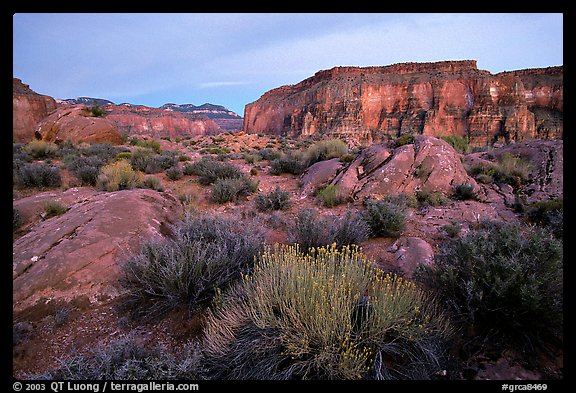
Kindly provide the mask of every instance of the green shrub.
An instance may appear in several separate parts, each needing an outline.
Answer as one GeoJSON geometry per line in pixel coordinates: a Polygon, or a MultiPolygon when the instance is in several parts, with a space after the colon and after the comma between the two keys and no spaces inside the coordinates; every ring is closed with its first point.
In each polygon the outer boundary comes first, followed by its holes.
{"type": "Polygon", "coordinates": [[[169,179],[174,181],[182,178],[184,174],[183,175],[183,170],[182,168],[177,166],[172,166],[174,167],[167,168],[165,172],[168,178],[169,179]]]}
{"type": "Polygon", "coordinates": [[[476,199],[476,194],[474,191],[473,185],[465,183],[464,183],[455,187],[453,195],[453,198],[459,200],[471,200],[476,199]]]}
{"type": "Polygon", "coordinates": [[[374,236],[393,237],[399,237],[405,228],[406,222],[405,214],[402,208],[395,204],[383,201],[379,201],[368,199],[365,203],[366,210],[364,214],[365,219],[374,236]]]}
{"type": "Polygon", "coordinates": [[[533,223],[540,226],[549,228],[556,238],[563,238],[563,199],[558,198],[547,201],[536,202],[524,207],[523,215],[525,220],[529,223],[533,223]]]}
{"type": "Polygon", "coordinates": [[[130,152],[121,152],[117,154],[115,158],[118,160],[124,159],[127,160],[131,160],[132,153],[130,152]]]}
{"type": "Polygon", "coordinates": [[[92,106],[89,110],[92,116],[97,117],[103,117],[106,115],[106,111],[102,108],[99,106],[92,106]]]}
{"type": "Polygon", "coordinates": [[[270,162],[270,168],[269,173],[273,175],[279,175],[285,173],[293,174],[298,175],[302,174],[306,168],[306,164],[304,163],[298,158],[292,155],[283,155],[281,158],[275,159],[270,162]]]}
{"type": "Polygon", "coordinates": [[[21,215],[18,209],[17,209],[13,207],[13,232],[17,230],[24,222],[24,220],[21,215]]]}
{"type": "Polygon", "coordinates": [[[101,168],[97,181],[97,187],[109,192],[134,188],[140,183],[140,175],[133,170],[129,162],[124,160],[120,160],[106,165],[101,168]]]}
{"type": "Polygon", "coordinates": [[[120,310],[126,311],[134,318],[154,318],[176,308],[183,307],[193,311],[210,303],[217,292],[226,288],[239,278],[241,273],[247,273],[253,266],[254,258],[262,249],[263,237],[256,227],[232,218],[205,216],[193,217],[188,215],[173,227],[173,238],[156,241],[145,241],[142,246],[140,252],[130,257],[121,264],[121,285],[127,291],[121,300],[120,310]]]}
{"type": "Polygon", "coordinates": [[[451,221],[451,222],[442,226],[443,231],[445,232],[447,236],[453,238],[457,236],[460,232],[461,228],[461,224],[455,221],[451,221]]]}
{"type": "Polygon", "coordinates": [[[135,380],[198,379],[197,370],[201,368],[197,361],[198,356],[192,347],[185,348],[174,356],[169,349],[159,344],[150,348],[139,342],[139,340],[131,335],[117,338],[108,343],[102,342],[85,354],[73,354],[69,359],[59,359],[60,367],[48,371],[40,375],[35,375],[32,379],[45,380],[135,380]]]}
{"type": "Polygon", "coordinates": [[[416,195],[403,192],[402,193],[387,195],[382,199],[385,202],[391,203],[396,205],[402,208],[414,208],[418,207],[418,200],[416,195]]]}
{"type": "Polygon", "coordinates": [[[562,242],[553,238],[543,230],[536,227],[522,228],[509,223],[491,222],[482,222],[464,237],[446,240],[435,257],[435,265],[422,265],[416,270],[415,277],[441,298],[443,302],[463,331],[474,331],[483,339],[488,339],[497,347],[507,347],[511,344],[527,347],[541,344],[551,337],[562,335],[563,273],[563,253],[562,242]]]}
{"type": "Polygon", "coordinates": [[[297,246],[278,246],[272,249],[268,247],[257,261],[252,274],[244,276],[239,286],[224,296],[221,306],[210,311],[206,324],[202,348],[202,360],[209,378],[221,379],[428,379],[442,369],[444,361],[444,341],[447,335],[446,324],[424,292],[408,281],[375,268],[356,248],[321,248],[307,254],[301,253],[297,246]]]}
{"type": "Polygon", "coordinates": [[[278,159],[282,157],[282,152],[279,151],[274,149],[269,148],[265,148],[260,150],[255,154],[260,157],[261,157],[261,159],[269,161],[274,161],[272,160],[278,159]]]}
{"type": "Polygon", "coordinates": [[[21,187],[59,187],[61,184],[61,176],[59,167],[44,163],[35,163],[25,163],[17,167],[13,171],[13,180],[15,185],[21,187]]]}
{"type": "Polygon", "coordinates": [[[50,218],[56,216],[64,214],[67,210],[66,206],[60,202],[53,200],[49,200],[44,203],[44,210],[46,214],[46,218],[50,218]]]}
{"type": "Polygon", "coordinates": [[[151,176],[146,176],[142,181],[140,187],[145,188],[152,189],[156,191],[163,192],[164,188],[161,182],[157,177],[151,176]]]}
{"type": "Polygon", "coordinates": [[[294,244],[298,244],[302,251],[306,252],[313,248],[325,246],[335,243],[339,246],[359,244],[368,239],[371,233],[370,229],[362,215],[358,214],[354,214],[348,210],[345,216],[339,219],[337,217],[329,218],[324,218],[314,208],[306,208],[299,211],[295,220],[288,232],[288,242],[294,244]]]}
{"type": "Polygon", "coordinates": [[[316,197],[322,206],[329,207],[333,207],[340,204],[344,202],[344,198],[339,194],[338,187],[332,184],[330,184],[320,189],[316,194],[316,197]]]}
{"type": "Polygon", "coordinates": [[[144,148],[152,149],[155,153],[160,153],[161,149],[160,144],[158,141],[154,140],[139,140],[141,139],[134,138],[131,142],[132,145],[138,146],[144,148]]]}
{"type": "Polygon", "coordinates": [[[281,210],[287,210],[290,206],[290,193],[282,190],[277,186],[275,189],[266,194],[260,193],[256,196],[255,201],[256,208],[260,211],[281,210]]]}
{"type": "Polygon", "coordinates": [[[41,140],[33,140],[27,144],[23,147],[23,151],[30,155],[32,158],[37,159],[55,157],[58,151],[58,146],[54,143],[41,140]]]}
{"type": "Polygon", "coordinates": [[[345,154],[340,157],[340,161],[343,163],[348,163],[353,161],[353,160],[357,157],[353,154],[347,153],[349,154],[345,154]]]}
{"type": "Polygon", "coordinates": [[[394,147],[397,148],[404,145],[408,144],[412,144],[416,141],[414,135],[410,134],[404,134],[395,139],[394,143],[394,147]]]}
{"type": "Polygon", "coordinates": [[[223,203],[235,201],[240,197],[249,195],[257,190],[257,183],[250,180],[244,176],[240,178],[219,178],[213,183],[211,197],[212,201],[219,203],[223,203]]]}
{"type": "Polygon", "coordinates": [[[524,184],[529,180],[531,169],[531,163],[526,159],[519,156],[515,156],[507,152],[500,156],[496,162],[492,163],[480,163],[474,166],[468,171],[470,176],[473,176],[476,180],[488,185],[493,182],[500,184],[509,184],[516,188],[524,184]]]}
{"type": "Polygon", "coordinates": [[[237,179],[242,178],[244,175],[241,170],[232,164],[220,162],[208,157],[202,157],[202,158],[192,163],[187,163],[184,168],[184,173],[188,175],[197,175],[199,183],[203,185],[208,185],[214,183],[216,180],[228,178],[237,179]]]}
{"type": "Polygon", "coordinates": [[[348,146],[344,141],[337,139],[331,139],[318,142],[308,147],[304,154],[304,164],[306,168],[317,162],[341,157],[348,153],[348,146]]]}
{"type": "Polygon", "coordinates": [[[470,152],[470,147],[468,138],[456,135],[451,135],[447,136],[442,136],[441,138],[452,146],[456,151],[457,152],[461,154],[466,154],[470,152]]]}
{"type": "Polygon", "coordinates": [[[435,207],[448,205],[451,201],[440,192],[436,191],[421,190],[416,192],[416,198],[421,206],[433,206],[435,207]]]}

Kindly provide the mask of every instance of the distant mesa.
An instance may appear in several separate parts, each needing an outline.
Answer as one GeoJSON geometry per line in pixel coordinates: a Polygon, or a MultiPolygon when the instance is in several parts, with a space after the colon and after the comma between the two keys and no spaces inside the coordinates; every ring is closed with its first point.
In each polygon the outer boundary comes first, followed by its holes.
{"type": "Polygon", "coordinates": [[[243,130],[247,132],[292,136],[320,136],[345,139],[353,144],[371,144],[404,134],[421,134],[435,136],[455,135],[469,138],[471,145],[481,146],[501,142],[510,142],[534,139],[563,139],[563,66],[513,71],[494,74],[477,68],[476,60],[424,63],[404,63],[375,67],[337,67],[321,71],[294,85],[282,86],[264,93],[259,99],[245,106],[243,130]]]}

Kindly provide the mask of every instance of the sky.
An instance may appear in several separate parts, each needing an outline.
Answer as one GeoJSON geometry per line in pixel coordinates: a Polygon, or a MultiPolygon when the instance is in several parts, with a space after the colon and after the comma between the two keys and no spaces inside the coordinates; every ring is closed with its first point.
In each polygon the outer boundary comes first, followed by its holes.
{"type": "Polygon", "coordinates": [[[82,97],[105,98],[118,104],[124,102],[155,107],[168,103],[201,105],[207,103],[222,105],[243,117],[245,106],[273,88],[297,83],[319,71],[337,66],[382,66],[404,62],[426,62],[475,59],[479,68],[493,73],[520,69],[563,65],[563,13],[496,13],[422,13],[221,13],[137,14],[119,13],[18,13],[13,15],[13,76],[20,79],[34,91],[60,99],[82,97]]]}

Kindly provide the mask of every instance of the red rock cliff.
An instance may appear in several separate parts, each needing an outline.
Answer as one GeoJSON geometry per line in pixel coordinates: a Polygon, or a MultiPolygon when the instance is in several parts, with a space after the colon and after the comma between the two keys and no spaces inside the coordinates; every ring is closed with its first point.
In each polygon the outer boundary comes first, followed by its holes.
{"type": "Polygon", "coordinates": [[[498,140],[515,141],[534,138],[562,138],[563,92],[562,84],[563,66],[492,74],[477,68],[475,60],[428,63],[405,63],[379,67],[337,67],[319,72],[295,85],[283,86],[265,93],[261,98],[245,107],[243,131],[294,136],[319,134],[346,139],[354,143],[369,143],[406,133],[413,133],[438,136],[449,135],[469,136],[473,145],[485,145],[498,140]]]}
{"type": "Polygon", "coordinates": [[[34,138],[34,134],[38,122],[56,109],[57,105],[55,100],[51,97],[39,94],[30,89],[29,85],[23,84],[21,80],[17,78],[13,78],[13,138],[14,142],[28,143],[34,138]]]}
{"type": "Polygon", "coordinates": [[[148,136],[154,138],[169,137],[174,140],[176,137],[193,136],[211,134],[216,134],[224,131],[213,121],[204,115],[183,113],[165,109],[125,104],[119,105],[107,105],[103,107],[107,111],[106,119],[112,122],[121,133],[133,136],[148,136]]]}

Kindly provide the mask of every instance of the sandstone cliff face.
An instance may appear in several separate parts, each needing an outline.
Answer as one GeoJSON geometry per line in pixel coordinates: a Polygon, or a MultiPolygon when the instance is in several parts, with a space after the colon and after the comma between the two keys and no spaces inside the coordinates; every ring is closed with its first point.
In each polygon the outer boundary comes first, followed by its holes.
{"type": "Polygon", "coordinates": [[[499,141],[518,141],[535,138],[562,138],[563,90],[563,66],[494,74],[478,69],[474,60],[429,63],[405,63],[382,67],[338,67],[320,72],[296,85],[284,86],[267,92],[258,100],[245,106],[243,131],[294,136],[321,135],[343,138],[354,144],[369,144],[406,133],[411,133],[438,136],[450,135],[469,136],[473,145],[484,145],[499,141]]]}
{"type": "Polygon", "coordinates": [[[103,107],[107,113],[106,118],[115,125],[121,134],[127,134],[133,136],[146,136],[154,138],[169,137],[173,139],[186,136],[212,135],[224,132],[217,124],[206,116],[197,114],[185,113],[159,108],[155,108],[125,104],[119,105],[107,105],[103,107]]]}
{"type": "Polygon", "coordinates": [[[114,124],[105,118],[93,117],[84,105],[67,105],[59,108],[38,123],[36,134],[43,140],[59,143],[69,140],[74,142],[122,144],[122,138],[114,124]]]}
{"type": "Polygon", "coordinates": [[[13,140],[16,142],[26,143],[34,139],[34,133],[38,122],[50,113],[56,109],[57,105],[55,100],[51,97],[39,94],[30,89],[28,85],[22,83],[21,79],[13,78],[13,140]]]}

